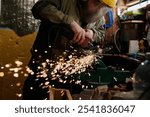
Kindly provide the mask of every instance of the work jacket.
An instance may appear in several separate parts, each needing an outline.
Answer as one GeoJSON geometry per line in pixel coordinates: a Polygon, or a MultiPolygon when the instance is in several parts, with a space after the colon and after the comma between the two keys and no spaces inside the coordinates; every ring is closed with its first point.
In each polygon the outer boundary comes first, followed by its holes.
{"type": "MultiPolygon", "coordinates": [[[[38,54],[45,55],[45,54],[49,56],[50,57],[56,56],[56,57],[63,53],[66,50],[70,49],[70,41],[73,37],[73,30],[72,32],[69,26],[69,24],[74,20],[81,26],[83,25],[81,13],[80,12],[82,11],[82,7],[80,4],[81,0],[40,0],[33,6],[32,11],[33,15],[36,19],[40,19],[41,21],[38,34],[33,46],[32,51],[32,53],[36,55],[35,52],[35,50],[38,54]]],[[[95,22],[89,23],[88,22],[85,26],[84,24],[84,28],[87,28],[93,30],[94,34],[93,40],[95,40],[92,43],[98,44],[103,42],[104,40],[105,31],[103,27],[104,23],[104,22],[103,18],[99,18],[99,20],[95,22]]]]}

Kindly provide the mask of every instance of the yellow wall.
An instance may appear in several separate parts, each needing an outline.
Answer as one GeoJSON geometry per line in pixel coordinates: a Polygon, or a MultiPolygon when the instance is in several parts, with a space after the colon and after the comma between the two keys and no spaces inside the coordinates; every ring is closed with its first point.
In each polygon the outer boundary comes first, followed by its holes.
{"type": "Polygon", "coordinates": [[[21,61],[23,62],[22,71],[24,72],[25,70],[25,65],[26,67],[29,61],[31,56],[30,51],[31,48],[36,37],[36,33],[31,34],[21,37],[17,36],[17,34],[13,31],[12,30],[0,29],[0,71],[1,73],[4,72],[4,77],[0,77],[0,99],[21,99],[21,97],[19,97],[15,94],[20,94],[22,93],[22,89],[24,81],[26,78],[23,73],[19,73],[19,77],[15,78],[14,76],[13,78],[13,73],[9,71],[9,68],[6,68],[5,65],[8,64],[12,64],[11,67],[12,68],[16,67],[15,63],[13,63],[17,60],[21,61]],[[3,67],[4,65],[4,69],[2,69],[3,67]]]}

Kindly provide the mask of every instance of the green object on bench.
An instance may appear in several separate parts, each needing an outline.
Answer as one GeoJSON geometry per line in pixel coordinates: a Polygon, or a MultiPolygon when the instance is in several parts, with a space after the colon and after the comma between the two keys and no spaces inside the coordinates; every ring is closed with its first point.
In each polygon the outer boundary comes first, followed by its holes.
{"type": "Polygon", "coordinates": [[[131,74],[132,75],[131,71],[125,70],[117,70],[113,67],[109,67],[108,65],[108,67],[100,60],[98,65],[96,65],[95,69],[91,70],[90,73],[82,73],[80,74],[80,78],[82,81],[86,81],[87,82],[95,87],[100,85],[111,84],[115,83],[116,81],[121,82],[125,82],[126,80],[126,78],[130,78],[131,74]]]}

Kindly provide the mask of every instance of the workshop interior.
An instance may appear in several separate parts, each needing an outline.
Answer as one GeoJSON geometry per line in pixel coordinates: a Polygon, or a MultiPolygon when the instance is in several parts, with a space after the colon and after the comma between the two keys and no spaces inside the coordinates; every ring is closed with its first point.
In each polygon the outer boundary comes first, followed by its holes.
{"type": "MultiPolygon", "coordinates": [[[[76,51],[72,46],[71,50],[62,52],[67,56],[67,60],[59,57],[58,62],[55,58],[55,63],[47,57],[46,60],[43,56],[50,51],[45,51],[44,55],[36,55],[39,51],[32,47],[35,45],[36,40],[39,30],[42,30],[41,26],[41,20],[37,18],[33,12],[33,7],[37,2],[41,3],[37,0],[0,0],[0,99],[5,100],[39,99],[48,100],[150,100],[150,0],[115,0],[115,7],[113,7],[102,17],[105,24],[101,26],[105,30],[104,37],[104,42],[95,46],[95,44],[89,43],[90,48],[90,52],[86,52],[78,58],[76,51]],[[37,74],[28,66],[32,58],[32,63],[41,62],[41,65],[36,67],[37,74]],[[30,91],[24,91],[24,87],[28,87],[30,91]],[[46,89],[46,97],[42,96],[46,89]],[[33,56],[38,56],[34,62],[33,56]],[[32,80],[25,81],[31,76],[32,80]],[[32,76],[36,76],[36,79],[33,80],[32,76]],[[42,56],[45,59],[41,61],[42,56]],[[35,82],[38,82],[38,88],[35,82]],[[25,94],[29,92],[29,95],[25,94]]],[[[57,28],[57,26],[51,29],[48,28],[39,34],[50,31],[55,35],[57,28]]],[[[63,36],[69,37],[73,37],[72,31],[66,30],[63,36]]],[[[109,0],[98,0],[99,1],[103,1],[103,4],[109,6],[109,0]]],[[[52,35],[48,35],[46,40],[50,41],[52,35]]],[[[44,45],[50,47],[48,42],[44,45]]],[[[55,55],[57,56],[59,52],[55,51],[55,55]]],[[[83,47],[83,49],[87,50],[89,49],[83,47]]],[[[64,0],[55,0],[58,1],[66,1],[64,0]]],[[[58,30],[65,30],[62,28],[58,30]]],[[[42,43],[40,40],[39,45],[42,43]]],[[[44,46],[38,46],[39,48],[44,46]]]]}

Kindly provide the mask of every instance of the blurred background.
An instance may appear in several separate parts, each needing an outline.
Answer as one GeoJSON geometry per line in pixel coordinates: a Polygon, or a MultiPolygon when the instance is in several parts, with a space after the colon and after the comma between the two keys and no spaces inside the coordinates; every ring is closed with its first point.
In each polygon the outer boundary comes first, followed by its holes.
{"type": "MultiPolygon", "coordinates": [[[[22,89],[24,81],[27,77],[25,69],[31,57],[30,50],[36,37],[40,21],[34,19],[31,13],[31,9],[33,5],[38,1],[36,0],[0,0],[0,99],[21,99],[22,95],[22,89]]],[[[103,45],[104,49],[110,54],[124,54],[133,58],[139,61],[144,61],[145,50],[145,46],[139,52],[140,48],[139,45],[139,41],[146,38],[145,27],[147,22],[146,19],[146,4],[150,4],[150,0],[117,0],[117,7],[111,10],[114,15],[106,14],[105,18],[106,22],[106,29],[105,44],[103,45]],[[112,21],[113,18],[113,23],[112,21]]],[[[104,60],[107,66],[107,62],[112,59],[104,60]]],[[[112,61],[113,64],[116,65],[117,59],[115,58],[116,62],[112,61]]]]}

